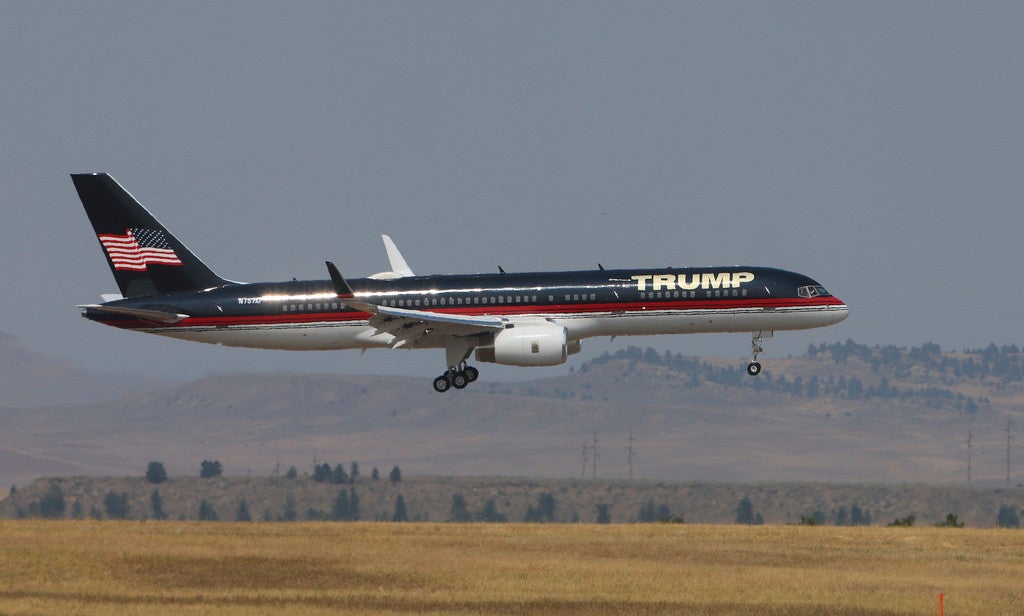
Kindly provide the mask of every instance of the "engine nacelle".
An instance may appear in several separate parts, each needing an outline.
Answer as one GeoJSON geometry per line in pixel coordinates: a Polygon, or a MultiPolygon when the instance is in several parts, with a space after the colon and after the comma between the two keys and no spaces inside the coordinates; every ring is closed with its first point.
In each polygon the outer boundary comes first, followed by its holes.
{"type": "Polygon", "coordinates": [[[476,361],[518,366],[552,366],[564,363],[569,353],[566,328],[545,322],[544,324],[525,324],[502,330],[495,334],[493,347],[477,348],[476,353],[476,361]]]}

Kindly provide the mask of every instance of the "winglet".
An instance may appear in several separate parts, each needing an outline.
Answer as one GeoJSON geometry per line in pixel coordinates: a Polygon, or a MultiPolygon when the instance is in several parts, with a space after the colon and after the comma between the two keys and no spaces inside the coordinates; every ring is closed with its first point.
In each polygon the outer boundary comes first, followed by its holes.
{"type": "Polygon", "coordinates": [[[342,299],[350,299],[354,298],[354,293],[337,268],[331,261],[325,261],[328,270],[334,287],[338,297],[342,299]]]}
{"type": "Polygon", "coordinates": [[[379,310],[377,306],[355,299],[354,292],[348,284],[335,265],[329,261],[325,261],[328,270],[335,290],[338,297],[344,305],[357,310],[369,313],[375,313],[379,310]]]}

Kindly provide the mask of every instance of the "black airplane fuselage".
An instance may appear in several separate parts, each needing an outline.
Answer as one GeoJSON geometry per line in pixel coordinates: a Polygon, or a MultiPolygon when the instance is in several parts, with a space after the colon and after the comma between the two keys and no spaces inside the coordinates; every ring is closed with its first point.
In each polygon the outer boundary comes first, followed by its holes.
{"type": "MultiPolygon", "coordinates": [[[[814,280],[797,273],[771,268],[734,266],[713,268],[632,269],[494,274],[420,276],[390,280],[352,279],[347,280],[358,299],[373,304],[453,315],[486,315],[542,319],[565,327],[570,341],[595,336],[612,336],[805,329],[837,323],[849,310],[837,297],[806,291],[821,288],[814,280]]],[[[182,314],[188,317],[172,324],[86,309],[86,317],[108,325],[216,344],[293,350],[338,349],[390,346],[392,340],[369,329],[370,314],[342,304],[330,280],[266,283],[230,284],[207,290],[140,297],[108,303],[113,306],[182,314]]],[[[415,347],[443,347],[445,341],[425,336],[415,347]]]]}

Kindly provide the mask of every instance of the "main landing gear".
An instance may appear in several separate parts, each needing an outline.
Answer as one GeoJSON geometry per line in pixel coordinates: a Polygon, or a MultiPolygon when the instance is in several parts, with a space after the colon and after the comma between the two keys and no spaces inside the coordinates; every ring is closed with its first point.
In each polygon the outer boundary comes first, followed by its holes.
{"type": "Polygon", "coordinates": [[[761,331],[757,332],[753,332],[751,341],[752,347],[752,356],[751,361],[747,367],[747,373],[751,376],[756,376],[760,374],[762,367],[758,359],[759,354],[764,352],[763,344],[763,338],[769,338],[773,337],[774,331],[761,331]]]}
{"type": "Polygon", "coordinates": [[[454,367],[450,367],[448,371],[434,379],[433,386],[438,393],[442,393],[453,387],[457,389],[463,389],[469,384],[477,380],[479,376],[479,370],[462,362],[458,368],[454,367]]]}

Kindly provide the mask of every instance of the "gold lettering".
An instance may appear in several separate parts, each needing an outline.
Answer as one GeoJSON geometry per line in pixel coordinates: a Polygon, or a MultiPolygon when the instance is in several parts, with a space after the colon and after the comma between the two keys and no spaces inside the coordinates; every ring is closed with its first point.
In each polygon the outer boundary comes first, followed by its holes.
{"type": "Polygon", "coordinates": [[[723,288],[729,286],[730,276],[728,273],[704,273],[701,277],[701,287],[705,289],[711,288],[716,289],[723,288]]]}
{"type": "Polygon", "coordinates": [[[736,272],[732,274],[731,287],[736,288],[740,287],[742,283],[753,281],[755,277],[753,273],[747,272],[736,272]]]}
{"type": "Polygon", "coordinates": [[[653,276],[652,290],[656,291],[660,290],[664,287],[669,290],[675,290],[676,275],[662,274],[653,276]]]}
{"type": "Polygon", "coordinates": [[[689,281],[687,281],[687,274],[679,274],[677,278],[677,283],[680,289],[687,290],[694,290],[700,286],[700,274],[692,274],[689,281]]]}
{"type": "Polygon", "coordinates": [[[645,291],[646,287],[647,281],[651,279],[653,275],[635,275],[630,278],[637,282],[637,291],[645,291]]]}

